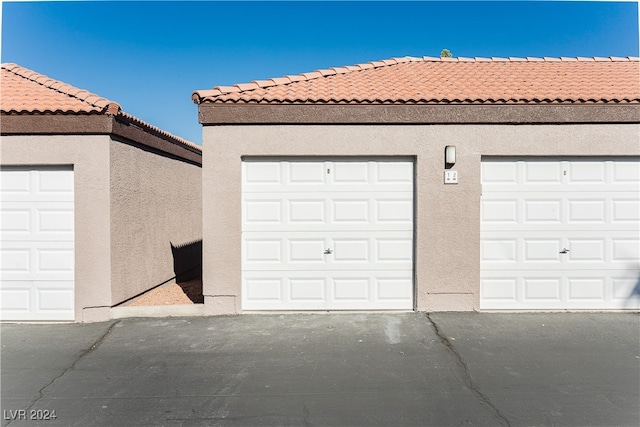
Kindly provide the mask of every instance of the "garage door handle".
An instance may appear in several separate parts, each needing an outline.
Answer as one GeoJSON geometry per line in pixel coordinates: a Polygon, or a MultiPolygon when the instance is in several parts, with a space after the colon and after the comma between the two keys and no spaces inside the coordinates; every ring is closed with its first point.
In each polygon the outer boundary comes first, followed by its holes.
{"type": "Polygon", "coordinates": [[[569,252],[571,250],[564,248],[563,249],[563,250],[558,253],[563,254],[565,254],[569,252]]]}
{"type": "Polygon", "coordinates": [[[326,249],[324,252],[324,254],[332,254],[333,250],[332,252],[332,249],[326,249]]]}

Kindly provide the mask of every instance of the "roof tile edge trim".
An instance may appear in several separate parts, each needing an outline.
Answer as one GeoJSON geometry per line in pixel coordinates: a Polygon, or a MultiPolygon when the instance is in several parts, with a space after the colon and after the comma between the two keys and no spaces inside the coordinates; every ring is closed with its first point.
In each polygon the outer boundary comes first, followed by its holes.
{"type": "MultiPolygon", "coordinates": [[[[469,58],[465,57],[448,58],[424,56],[420,57],[405,56],[379,61],[372,61],[365,63],[317,70],[296,75],[289,75],[278,78],[270,78],[262,80],[255,80],[250,83],[238,83],[231,86],[216,86],[212,89],[197,90],[192,93],[192,101],[198,105],[206,101],[212,101],[215,97],[231,93],[243,92],[266,87],[274,86],[273,81],[285,78],[291,82],[300,81],[307,81],[323,77],[327,75],[345,74],[366,69],[386,67],[408,62],[640,62],[640,57],[532,57],[510,57],[502,58],[494,57],[490,58],[480,57],[469,58]]],[[[290,83],[281,82],[285,85],[290,83]]]]}
{"type": "Polygon", "coordinates": [[[125,118],[129,122],[161,137],[164,139],[169,139],[180,144],[185,146],[202,154],[202,147],[190,141],[148,123],[128,113],[121,111],[117,116],[125,118]]]}

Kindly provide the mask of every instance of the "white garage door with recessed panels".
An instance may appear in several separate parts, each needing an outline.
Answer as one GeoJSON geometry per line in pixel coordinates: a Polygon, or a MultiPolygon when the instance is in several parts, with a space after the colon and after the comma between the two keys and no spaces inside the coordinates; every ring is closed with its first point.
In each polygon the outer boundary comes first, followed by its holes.
{"type": "Polygon", "coordinates": [[[1,236],[0,303],[2,320],[37,321],[62,320],[74,320],[74,177],[72,168],[24,167],[4,167],[0,170],[1,236]]]}
{"type": "Polygon", "coordinates": [[[345,310],[392,309],[411,310],[413,306],[413,161],[406,159],[351,160],[339,159],[244,159],[242,166],[242,309],[247,310],[345,310]]]}
{"type": "Polygon", "coordinates": [[[562,159],[546,158],[542,159],[485,159],[482,163],[481,232],[481,289],[480,308],[485,309],[640,309],[640,164],[638,158],[576,158],[562,159]]]}

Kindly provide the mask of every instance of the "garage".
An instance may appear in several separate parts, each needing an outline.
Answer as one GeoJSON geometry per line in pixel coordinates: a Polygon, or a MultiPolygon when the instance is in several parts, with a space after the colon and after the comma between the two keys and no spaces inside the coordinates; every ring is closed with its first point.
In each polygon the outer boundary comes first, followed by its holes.
{"type": "Polygon", "coordinates": [[[60,321],[93,322],[110,320],[113,308],[177,276],[171,245],[198,240],[202,237],[201,149],[193,143],[164,131],[125,112],[118,103],[15,64],[3,64],[0,68],[0,132],[2,141],[0,148],[0,308],[2,321],[60,321]]]}
{"type": "Polygon", "coordinates": [[[639,281],[640,275],[640,205],[639,201],[640,163],[637,157],[618,158],[612,157],[562,159],[546,158],[511,159],[485,158],[482,163],[481,230],[481,309],[640,309],[639,281]]]}
{"type": "Polygon", "coordinates": [[[74,175],[71,167],[4,167],[0,172],[0,188],[2,240],[2,258],[0,294],[2,303],[1,308],[2,320],[74,320],[74,175]]]}
{"type": "Polygon", "coordinates": [[[247,310],[356,310],[413,309],[413,160],[404,158],[366,159],[314,158],[280,159],[244,158],[242,164],[242,309],[247,310]]]}
{"type": "Polygon", "coordinates": [[[424,312],[502,310],[631,310],[640,308],[639,227],[640,88],[637,58],[434,58],[425,56],[388,59],[194,91],[193,96],[203,128],[203,289],[206,315],[238,314],[250,310],[415,310],[424,312]]]}

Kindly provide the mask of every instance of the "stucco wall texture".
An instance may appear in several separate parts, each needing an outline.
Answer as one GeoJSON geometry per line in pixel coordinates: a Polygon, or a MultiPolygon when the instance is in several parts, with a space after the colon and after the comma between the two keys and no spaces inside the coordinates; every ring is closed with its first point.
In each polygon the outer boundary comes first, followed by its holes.
{"type": "Polygon", "coordinates": [[[174,276],[170,243],[183,243],[201,238],[201,167],[186,162],[154,153],[139,147],[118,141],[106,135],[22,135],[18,136],[2,136],[0,159],[1,165],[71,165],[74,171],[75,223],[75,309],[77,322],[103,321],[109,319],[112,306],[170,279],[174,276]]]}
{"type": "Polygon", "coordinates": [[[241,312],[241,163],[243,156],[315,156],[325,158],[345,156],[412,156],[415,160],[414,208],[415,212],[415,309],[419,311],[466,311],[479,309],[480,264],[480,233],[481,161],[483,156],[560,157],[583,156],[640,156],[640,124],[564,124],[560,125],[293,125],[205,126],[203,132],[203,212],[203,276],[206,314],[229,314],[241,312]],[[454,169],[458,171],[459,182],[456,186],[443,184],[445,145],[456,145],[457,159],[454,169]]]}
{"type": "Polygon", "coordinates": [[[111,224],[112,306],[122,302],[174,277],[172,254],[170,244],[181,244],[202,239],[202,206],[201,167],[155,154],[134,146],[112,141],[110,145],[111,166],[110,195],[111,224]]]}

